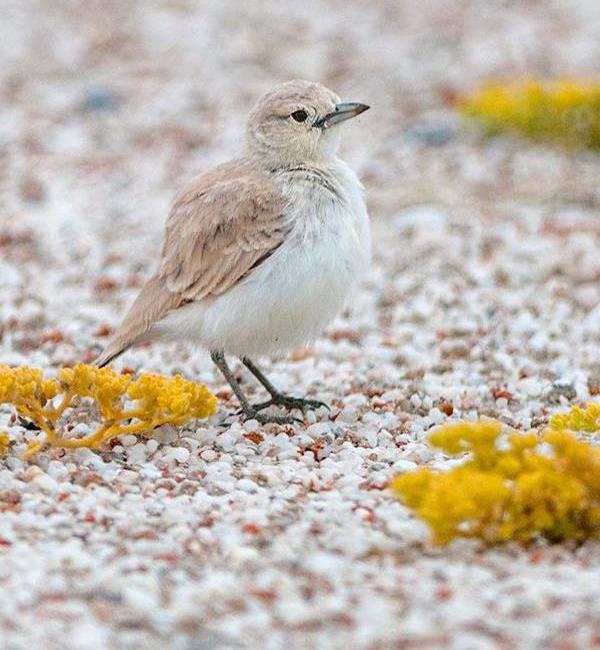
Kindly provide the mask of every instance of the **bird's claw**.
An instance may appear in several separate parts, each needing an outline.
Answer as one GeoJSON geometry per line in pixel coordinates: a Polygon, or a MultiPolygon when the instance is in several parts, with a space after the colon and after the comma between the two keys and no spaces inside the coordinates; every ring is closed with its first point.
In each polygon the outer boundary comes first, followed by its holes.
{"type": "Polygon", "coordinates": [[[281,394],[282,395],[277,395],[272,398],[271,403],[278,406],[282,406],[289,410],[298,409],[304,413],[309,410],[315,410],[319,408],[324,407],[330,410],[330,407],[325,403],[321,401],[294,397],[281,394]]]}
{"type": "MultiPolygon", "coordinates": [[[[249,409],[241,409],[233,414],[239,416],[244,416],[244,420],[255,420],[262,424],[274,423],[277,424],[294,424],[292,423],[304,424],[303,420],[294,417],[290,415],[278,415],[274,414],[270,415],[265,413],[258,413],[257,405],[252,407],[249,409]]],[[[232,423],[222,423],[221,426],[226,427],[230,427],[232,423]]]]}
{"type": "MultiPolygon", "coordinates": [[[[251,409],[256,413],[272,406],[279,406],[291,410],[297,409],[304,413],[309,410],[314,410],[323,407],[330,411],[330,406],[320,400],[312,400],[280,394],[274,396],[267,401],[251,405],[251,409]]],[[[244,409],[240,409],[235,415],[247,414],[244,409]]]]}
{"type": "Polygon", "coordinates": [[[304,413],[309,410],[315,410],[321,407],[324,407],[330,410],[329,406],[323,402],[318,400],[313,400],[295,397],[282,394],[279,394],[274,396],[266,402],[256,405],[256,410],[261,410],[270,406],[279,406],[291,410],[297,409],[304,413]]]}

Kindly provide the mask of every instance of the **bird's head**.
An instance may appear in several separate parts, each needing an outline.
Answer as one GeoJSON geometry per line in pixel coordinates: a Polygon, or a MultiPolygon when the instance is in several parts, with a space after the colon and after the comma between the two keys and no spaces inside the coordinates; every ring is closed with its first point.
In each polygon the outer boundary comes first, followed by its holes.
{"type": "Polygon", "coordinates": [[[339,146],[340,134],[338,125],[350,118],[355,117],[369,108],[366,104],[351,102],[341,102],[339,97],[333,92],[320,84],[301,80],[294,80],[279,85],[262,97],[251,112],[248,120],[247,139],[250,151],[268,165],[274,167],[322,161],[335,156],[339,146]]]}

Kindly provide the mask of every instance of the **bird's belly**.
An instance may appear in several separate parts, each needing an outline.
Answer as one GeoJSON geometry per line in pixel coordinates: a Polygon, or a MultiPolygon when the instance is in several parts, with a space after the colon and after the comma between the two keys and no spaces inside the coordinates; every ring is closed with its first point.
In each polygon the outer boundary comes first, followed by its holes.
{"type": "Polygon", "coordinates": [[[342,308],[353,282],[368,259],[370,245],[366,214],[360,228],[346,221],[339,229],[335,223],[319,231],[318,235],[305,238],[293,237],[279,248],[245,279],[224,294],[178,310],[182,315],[186,311],[187,317],[179,332],[188,331],[189,337],[209,349],[219,349],[236,356],[269,354],[308,342],[318,336],[342,308]]]}
{"type": "Polygon", "coordinates": [[[309,173],[282,184],[281,189],[290,207],[286,217],[290,230],[283,244],[245,278],[221,295],[203,299],[173,311],[154,329],[153,334],[164,339],[188,340],[211,350],[219,350],[238,356],[268,354],[288,349],[316,338],[340,311],[354,281],[370,258],[370,234],[368,218],[359,181],[344,163],[337,161],[334,166],[321,174],[328,182],[316,181],[309,173]]]}

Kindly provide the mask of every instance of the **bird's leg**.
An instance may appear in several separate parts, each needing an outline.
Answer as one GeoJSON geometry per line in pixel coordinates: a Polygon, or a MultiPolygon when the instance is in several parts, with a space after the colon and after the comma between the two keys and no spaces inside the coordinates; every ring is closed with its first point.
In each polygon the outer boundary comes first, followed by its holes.
{"type": "Polygon", "coordinates": [[[282,406],[288,409],[298,409],[304,412],[308,410],[314,410],[323,407],[329,409],[329,406],[323,402],[316,400],[312,400],[290,396],[280,392],[261,371],[251,359],[245,357],[241,359],[243,363],[263,386],[271,396],[271,399],[259,404],[253,405],[256,410],[262,410],[272,405],[282,406]]]}
{"type": "Polygon", "coordinates": [[[230,369],[227,363],[223,352],[211,352],[211,358],[231,387],[234,393],[238,399],[242,408],[242,411],[248,419],[255,419],[262,423],[272,422],[282,424],[288,424],[297,421],[290,416],[269,416],[265,414],[258,413],[258,409],[249,403],[237,380],[230,369]]]}

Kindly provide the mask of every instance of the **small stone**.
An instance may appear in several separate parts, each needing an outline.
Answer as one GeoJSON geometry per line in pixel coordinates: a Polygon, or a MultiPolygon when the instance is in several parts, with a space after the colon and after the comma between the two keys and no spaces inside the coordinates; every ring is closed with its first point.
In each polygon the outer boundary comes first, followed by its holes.
{"type": "Polygon", "coordinates": [[[352,408],[344,408],[340,413],[336,421],[344,422],[350,424],[355,423],[358,419],[358,414],[356,410],[352,408]]]}
{"type": "Polygon", "coordinates": [[[200,456],[203,460],[207,462],[211,462],[215,461],[218,457],[218,453],[211,449],[208,449],[201,452],[200,456]]]}
{"type": "Polygon", "coordinates": [[[24,473],[23,478],[26,482],[30,482],[38,478],[43,472],[37,465],[33,465],[29,467],[24,473]]]}
{"type": "Polygon", "coordinates": [[[531,397],[535,397],[539,396],[542,392],[543,387],[539,380],[535,377],[531,377],[520,380],[518,384],[521,391],[531,397]]]}
{"type": "Polygon", "coordinates": [[[432,423],[437,425],[442,423],[445,419],[444,415],[439,408],[435,407],[429,410],[428,415],[432,423]]]}
{"type": "Polygon", "coordinates": [[[395,472],[406,472],[415,470],[419,466],[415,462],[407,460],[401,459],[394,462],[391,469],[395,472]]]}
{"type": "Polygon", "coordinates": [[[411,405],[416,409],[417,409],[421,406],[422,402],[421,398],[415,393],[415,394],[411,395],[410,400],[411,405]]]}
{"type": "Polygon", "coordinates": [[[178,437],[178,433],[177,429],[173,426],[169,424],[165,424],[155,430],[153,436],[156,440],[164,444],[173,443],[178,437]]]}
{"type": "Polygon", "coordinates": [[[230,430],[223,433],[217,437],[216,444],[225,451],[229,451],[233,449],[234,445],[238,438],[239,437],[230,430]]]}
{"type": "Polygon", "coordinates": [[[7,467],[11,470],[16,472],[22,469],[24,464],[22,460],[16,457],[10,456],[5,461],[7,467]]]}
{"type": "Polygon", "coordinates": [[[257,492],[258,488],[257,484],[253,481],[248,479],[240,479],[237,484],[238,488],[246,492],[257,492]]]}
{"type": "Polygon", "coordinates": [[[174,460],[179,463],[185,463],[189,461],[190,455],[189,450],[184,447],[172,447],[166,451],[163,457],[163,461],[169,461],[174,460]]]}
{"type": "Polygon", "coordinates": [[[441,121],[428,121],[426,122],[419,122],[407,128],[404,133],[404,137],[409,140],[413,140],[428,147],[442,147],[449,143],[455,136],[457,132],[457,126],[453,123],[441,121]]]}
{"type": "Polygon", "coordinates": [[[82,103],[82,107],[84,111],[88,112],[109,111],[113,111],[117,109],[119,103],[117,97],[111,90],[107,89],[96,88],[88,90],[82,103]]]}
{"type": "Polygon", "coordinates": [[[136,464],[141,464],[147,460],[147,451],[148,453],[147,445],[141,442],[132,446],[127,449],[127,458],[129,462],[136,464]]]}
{"type": "Polygon", "coordinates": [[[396,401],[401,400],[404,396],[404,392],[399,389],[388,391],[381,395],[378,399],[382,402],[387,403],[396,401]]]}
{"type": "Polygon", "coordinates": [[[45,473],[41,473],[32,481],[43,490],[49,492],[54,491],[57,487],[57,483],[52,477],[45,473]]]}
{"type": "Polygon", "coordinates": [[[159,446],[159,442],[153,438],[150,438],[145,444],[148,453],[153,454],[157,450],[159,446]]]}
{"type": "Polygon", "coordinates": [[[55,479],[68,475],[68,471],[64,463],[55,460],[51,460],[48,465],[46,470],[49,476],[53,477],[55,479]]]}
{"type": "Polygon", "coordinates": [[[374,448],[377,446],[378,438],[376,430],[367,430],[363,432],[363,438],[367,443],[369,447],[374,448]]]}
{"type": "Polygon", "coordinates": [[[118,473],[118,479],[126,483],[134,483],[138,478],[138,473],[131,470],[123,469],[118,473]]]}
{"type": "Polygon", "coordinates": [[[21,181],[20,187],[21,195],[26,201],[35,202],[40,202],[44,200],[46,193],[45,187],[41,180],[37,177],[32,175],[26,175],[21,181]]]}
{"type": "Polygon", "coordinates": [[[308,426],[305,433],[313,438],[317,438],[325,434],[329,433],[331,429],[331,424],[323,422],[319,422],[308,426]]]}
{"type": "Polygon", "coordinates": [[[555,381],[551,388],[547,391],[545,396],[548,402],[554,404],[559,404],[563,402],[567,403],[577,399],[577,391],[575,387],[572,383],[563,381],[555,381]]]}

